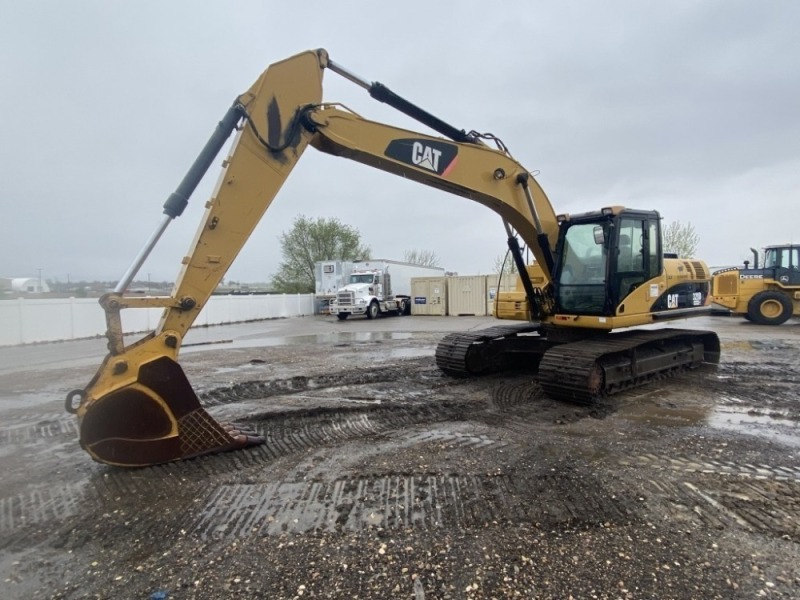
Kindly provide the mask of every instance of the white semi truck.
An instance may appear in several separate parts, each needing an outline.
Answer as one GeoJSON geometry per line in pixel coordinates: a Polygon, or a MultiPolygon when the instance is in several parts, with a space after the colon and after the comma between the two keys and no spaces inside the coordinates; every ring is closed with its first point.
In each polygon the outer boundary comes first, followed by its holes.
{"type": "Polygon", "coordinates": [[[365,315],[369,320],[382,315],[403,315],[411,313],[411,279],[421,277],[435,277],[444,275],[444,269],[397,261],[377,259],[373,260],[355,262],[347,284],[338,290],[334,299],[330,301],[329,312],[340,320],[345,320],[351,315],[365,315]]]}

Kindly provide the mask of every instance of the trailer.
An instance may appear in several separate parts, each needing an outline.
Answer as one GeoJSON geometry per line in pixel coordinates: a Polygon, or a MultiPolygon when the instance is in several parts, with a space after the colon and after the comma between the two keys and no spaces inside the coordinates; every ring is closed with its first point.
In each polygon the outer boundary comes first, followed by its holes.
{"type": "Polygon", "coordinates": [[[354,267],[354,262],[345,260],[326,260],[315,262],[315,301],[316,311],[320,314],[329,314],[331,300],[335,299],[338,290],[346,285],[349,281],[349,277],[354,267]]]}

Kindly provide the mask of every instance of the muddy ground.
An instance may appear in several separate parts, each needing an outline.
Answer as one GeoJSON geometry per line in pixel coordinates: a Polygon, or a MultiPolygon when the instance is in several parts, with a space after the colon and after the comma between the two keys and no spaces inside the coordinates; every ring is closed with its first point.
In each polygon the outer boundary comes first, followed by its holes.
{"type": "Polygon", "coordinates": [[[2,350],[0,374],[0,577],[6,598],[410,598],[800,598],[800,322],[765,328],[732,318],[710,318],[677,324],[716,330],[722,341],[722,364],[630,391],[591,408],[555,402],[542,395],[532,374],[518,373],[466,381],[442,376],[433,362],[435,344],[447,331],[496,325],[492,319],[419,317],[332,322],[324,316],[207,330],[196,339],[230,342],[187,348],[181,362],[209,411],[220,419],[248,423],[267,437],[265,446],[153,468],[122,470],[96,464],[78,448],[76,420],[63,412],[63,393],[87,383],[98,363],[85,341],[2,350]]]}

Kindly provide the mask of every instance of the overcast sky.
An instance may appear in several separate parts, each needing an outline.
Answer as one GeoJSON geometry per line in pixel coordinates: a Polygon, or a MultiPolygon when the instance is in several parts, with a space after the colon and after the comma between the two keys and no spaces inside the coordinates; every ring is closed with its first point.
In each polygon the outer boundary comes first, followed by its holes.
{"type": "MultiPolygon", "coordinates": [[[[771,1],[435,2],[150,1],[4,1],[0,23],[0,208],[0,277],[35,276],[56,280],[119,279],[162,218],[162,207],[236,95],[246,90],[268,64],[310,48],[325,47],[333,60],[371,82],[376,80],[458,128],[496,133],[521,163],[536,174],[558,213],[588,211],[612,204],[659,210],[666,221],[692,222],[700,238],[698,256],[713,266],[737,264],[750,256],[749,248],[800,239],[800,1],[771,1]]],[[[401,259],[408,249],[434,250],[444,268],[464,274],[488,273],[506,248],[501,219],[486,207],[309,148],[226,277],[249,282],[269,280],[281,261],[278,238],[298,216],[336,218],[358,229],[375,258],[401,259]]],[[[219,157],[183,215],[171,225],[138,279],[174,280],[218,175],[219,157]]],[[[343,102],[362,116],[425,132],[425,128],[371,99],[363,90],[328,71],[325,78],[325,100],[343,102]]]]}

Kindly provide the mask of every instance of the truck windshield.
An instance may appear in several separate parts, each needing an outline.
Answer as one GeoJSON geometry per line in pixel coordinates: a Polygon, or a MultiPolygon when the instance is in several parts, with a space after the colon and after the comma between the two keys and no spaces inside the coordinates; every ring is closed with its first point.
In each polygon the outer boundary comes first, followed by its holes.
{"type": "Polygon", "coordinates": [[[349,283],[353,284],[358,283],[366,283],[370,284],[373,283],[373,274],[352,274],[349,279],[349,283]]]}

